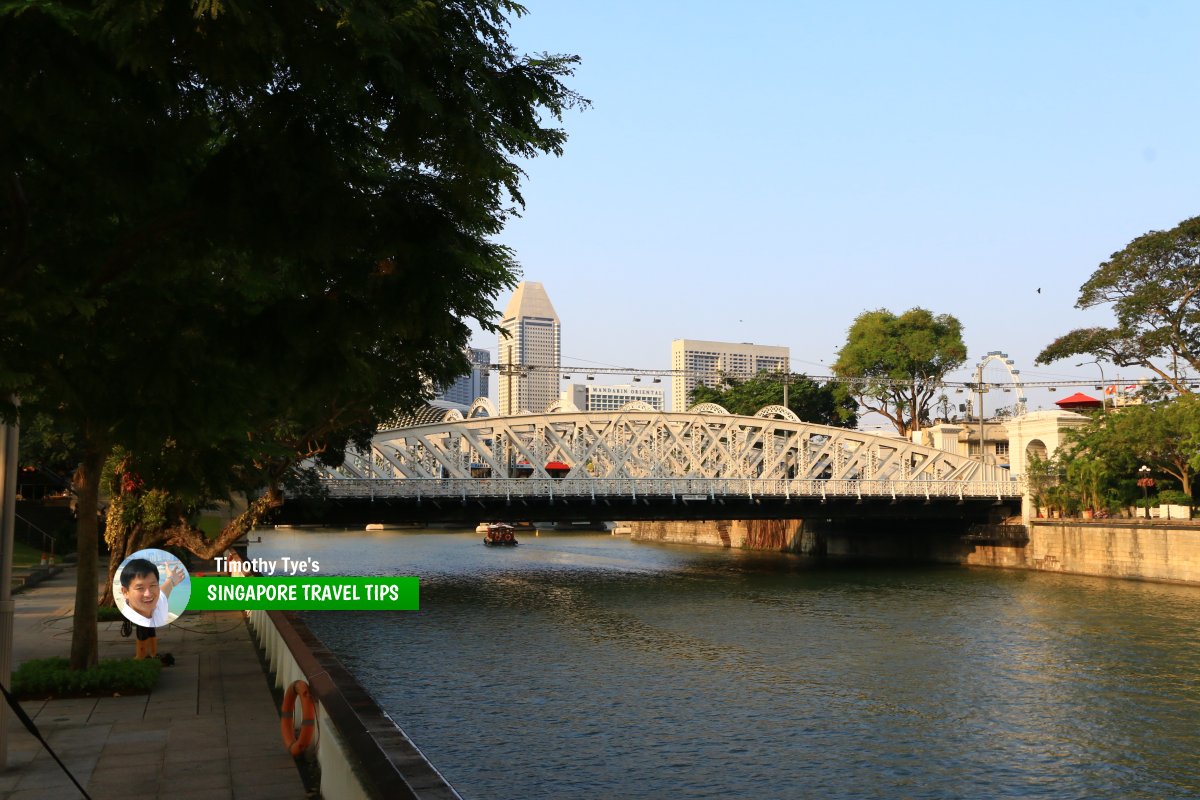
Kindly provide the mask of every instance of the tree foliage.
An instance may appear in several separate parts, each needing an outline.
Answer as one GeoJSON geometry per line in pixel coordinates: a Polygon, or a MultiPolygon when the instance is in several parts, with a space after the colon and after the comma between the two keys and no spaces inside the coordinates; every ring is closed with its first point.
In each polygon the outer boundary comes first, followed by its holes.
{"type": "Polygon", "coordinates": [[[1140,236],[1101,265],[1081,288],[1076,307],[1081,310],[1111,303],[1117,321],[1114,326],[1077,329],[1058,338],[1038,355],[1035,363],[1044,364],[1084,354],[1122,366],[1141,366],[1155,373],[1181,393],[1188,390],[1175,368],[1178,361],[1200,373],[1200,217],[1193,217],[1166,231],[1152,231],[1140,236]]]}
{"type": "Polygon", "coordinates": [[[1162,402],[1127,406],[1106,414],[1096,414],[1088,424],[1068,433],[1068,444],[1061,454],[1068,482],[1073,485],[1086,506],[1101,507],[1106,497],[1127,501],[1133,498],[1139,466],[1147,465],[1160,480],[1165,476],[1178,483],[1184,494],[1190,495],[1196,473],[1200,468],[1197,446],[1200,442],[1200,397],[1190,394],[1162,402]]]}
{"type": "Polygon", "coordinates": [[[1026,485],[1034,506],[1039,509],[1047,506],[1051,490],[1058,486],[1060,469],[1057,461],[1057,457],[1053,454],[1046,458],[1042,458],[1035,454],[1030,454],[1027,462],[1025,476],[1026,485]]]}
{"type": "Polygon", "coordinates": [[[722,388],[713,388],[699,383],[690,396],[690,404],[711,402],[720,405],[733,414],[752,416],[764,407],[783,404],[785,381],[788,389],[787,407],[803,421],[818,424],[853,428],[857,423],[857,404],[839,383],[820,384],[804,375],[799,375],[762,371],[750,379],[739,379],[733,376],[722,376],[722,388]]]}
{"type": "MultiPolygon", "coordinates": [[[[25,415],[45,414],[76,445],[80,556],[76,619],[95,619],[96,513],[104,461],[115,446],[126,449],[127,471],[145,476],[147,491],[163,491],[163,543],[185,546],[204,556],[218,553],[278,500],[277,486],[299,458],[320,455],[334,461],[347,445],[467,368],[461,349],[469,337],[468,317],[490,326],[495,297],[517,279],[514,256],[493,238],[521,205],[519,159],[561,151],[566,134],[553,124],[582,100],[562,83],[577,61],[573,56],[520,56],[507,41],[508,20],[524,11],[508,0],[417,3],[386,1],[335,3],[9,3],[0,7],[0,403],[19,393],[25,415]],[[263,485],[271,489],[212,543],[187,523],[194,503],[263,485]]],[[[80,668],[95,661],[95,630],[76,624],[71,663],[80,668]]]]}
{"type": "Polygon", "coordinates": [[[967,357],[960,321],[948,314],[936,315],[922,308],[914,308],[898,316],[885,309],[864,312],[857,317],[849,330],[846,344],[841,348],[833,368],[835,374],[847,380],[851,391],[863,408],[880,414],[893,423],[899,433],[906,435],[929,423],[930,411],[946,375],[963,364],[967,357]]]}

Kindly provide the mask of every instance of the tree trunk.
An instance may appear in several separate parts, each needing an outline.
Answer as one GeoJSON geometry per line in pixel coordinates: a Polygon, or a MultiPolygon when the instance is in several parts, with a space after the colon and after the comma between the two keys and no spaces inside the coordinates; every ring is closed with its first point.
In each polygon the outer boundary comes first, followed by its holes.
{"type": "Polygon", "coordinates": [[[125,548],[110,545],[110,552],[106,582],[102,588],[103,592],[99,601],[99,606],[115,606],[115,597],[113,591],[113,584],[118,567],[132,551],[127,545],[125,548]]]}
{"type": "Polygon", "coordinates": [[[107,577],[99,603],[102,606],[115,606],[115,597],[113,591],[113,585],[117,570],[122,562],[136,552],[141,550],[161,546],[165,533],[161,531],[147,531],[138,526],[130,536],[125,537],[124,541],[113,541],[113,531],[107,531],[107,539],[110,550],[107,577]]]}
{"type": "Polygon", "coordinates": [[[87,669],[98,662],[97,585],[98,553],[98,502],[101,471],[104,461],[104,453],[92,442],[86,446],[82,460],[72,479],[77,496],[77,581],[70,656],[70,666],[72,670],[87,669]]]}
{"type": "Polygon", "coordinates": [[[123,558],[118,559],[118,553],[114,550],[110,550],[110,555],[106,578],[98,604],[100,607],[110,607],[115,606],[115,596],[112,588],[116,573],[116,570],[123,558]]]}
{"type": "Polygon", "coordinates": [[[109,539],[110,555],[107,572],[107,578],[99,605],[115,605],[113,583],[120,564],[134,553],[148,548],[163,547],[180,547],[201,558],[208,559],[223,553],[236,541],[253,529],[271,510],[283,504],[282,497],[277,490],[272,490],[250,504],[246,511],[233,520],[212,540],[207,539],[202,532],[183,519],[179,519],[173,526],[157,529],[144,529],[138,526],[128,535],[118,540],[109,539]]]}

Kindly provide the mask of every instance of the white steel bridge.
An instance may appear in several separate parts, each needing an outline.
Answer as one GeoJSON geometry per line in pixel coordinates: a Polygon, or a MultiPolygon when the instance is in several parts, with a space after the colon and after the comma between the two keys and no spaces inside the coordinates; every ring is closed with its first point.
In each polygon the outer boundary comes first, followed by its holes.
{"type": "Polygon", "coordinates": [[[536,510],[564,518],[723,518],[797,515],[794,505],[888,504],[931,505],[998,504],[1018,499],[1022,491],[1006,470],[963,455],[922,446],[903,439],[803,422],[783,406],[768,406],[752,417],[732,415],[719,406],[704,403],[684,413],[665,413],[637,401],[615,412],[584,412],[560,402],[544,413],[498,416],[489,401],[480,398],[467,414],[431,408],[378,432],[369,452],[349,452],[342,467],[319,470],[327,502],[349,508],[372,507],[390,519],[529,518],[536,510]]]}

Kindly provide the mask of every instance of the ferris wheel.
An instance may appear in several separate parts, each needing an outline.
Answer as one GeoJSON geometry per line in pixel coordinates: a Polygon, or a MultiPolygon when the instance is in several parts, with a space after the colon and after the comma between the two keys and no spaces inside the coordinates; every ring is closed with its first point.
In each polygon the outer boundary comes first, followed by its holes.
{"type": "Polygon", "coordinates": [[[1020,375],[1020,370],[1014,368],[1014,362],[1006,353],[999,351],[989,351],[976,366],[975,379],[977,390],[980,394],[980,413],[982,417],[982,393],[988,390],[983,378],[983,373],[986,366],[992,362],[996,362],[1003,366],[1008,373],[1011,383],[1002,387],[1006,390],[1010,389],[1016,393],[1015,408],[1015,416],[1020,416],[1026,412],[1027,404],[1020,375]]]}

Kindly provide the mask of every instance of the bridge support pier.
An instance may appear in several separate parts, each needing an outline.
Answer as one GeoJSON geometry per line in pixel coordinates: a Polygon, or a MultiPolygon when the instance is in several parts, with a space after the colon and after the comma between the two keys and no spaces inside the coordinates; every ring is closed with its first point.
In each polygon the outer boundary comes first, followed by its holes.
{"type": "MultiPolygon", "coordinates": [[[[829,559],[931,563],[962,563],[976,545],[968,540],[968,531],[982,523],[966,519],[897,519],[885,521],[871,521],[847,519],[775,520],[638,521],[623,523],[631,528],[631,538],[636,540],[774,552],[786,552],[818,559],[829,559]]],[[[994,525],[1007,517],[1012,508],[998,507],[994,525]]]]}
{"type": "Polygon", "coordinates": [[[800,519],[777,520],[773,519],[753,520],[718,520],[684,521],[659,520],[622,523],[631,527],[631,539],[752,550],[787,552],[816,557],[825,556],[827,545],[826,531],[823,525],[807,523],[800,519]]]}

